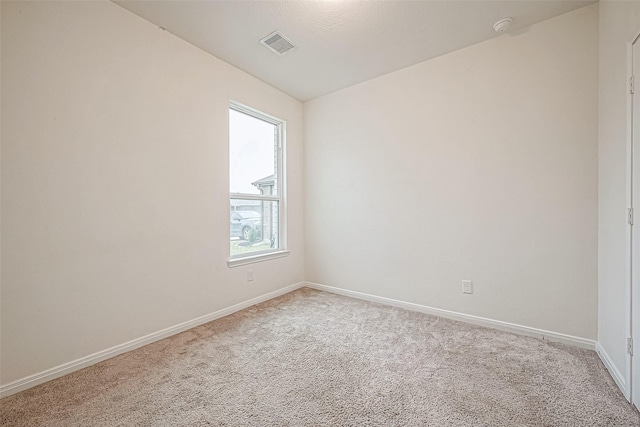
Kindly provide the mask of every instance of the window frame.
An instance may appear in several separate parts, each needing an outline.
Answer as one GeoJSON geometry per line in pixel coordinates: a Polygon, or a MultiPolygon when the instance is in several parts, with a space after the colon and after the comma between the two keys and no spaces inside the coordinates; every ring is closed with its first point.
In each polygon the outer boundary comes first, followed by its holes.
{"type": "MultiPolygon", "coordinates": [[[[232,110],[266,122],[275,126],[277,135],[276,195],[261,195],[231,192],[230,177],[230,168],[227,175],[230,202],[235,199],[275,202],[278,204],[278,248],[270,249],[243,254],[233,255],[229,252],[228,267],[234,267],[286,256],[290,253],[286,244],[286,232],[287,228],[286,219],[286,166],[285,162],[286,132],[286,120],[280,119],[238,102],[230,101],[227,110],[228,118],[227,123],[229,123],[230,114],[232,110]]],[[[228,146],[231,147],[230,128],[228,124],[228,146]]],[[[230,223],[227,236],[231,235],[230,223]]],[[[231,160],[229,151],[228,161],[230,165],[231,160]]]]}

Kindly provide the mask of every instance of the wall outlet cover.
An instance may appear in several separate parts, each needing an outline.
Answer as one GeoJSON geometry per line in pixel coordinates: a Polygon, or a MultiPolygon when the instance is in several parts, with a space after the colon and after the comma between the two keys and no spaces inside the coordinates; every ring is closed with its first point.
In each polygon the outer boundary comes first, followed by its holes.
{"type": "Polygon", "coordinates": [[[468,280],[463,280],[462,283],[462,292],[466,294],[473,294],[473,286],[472,281],[468,280]]]}

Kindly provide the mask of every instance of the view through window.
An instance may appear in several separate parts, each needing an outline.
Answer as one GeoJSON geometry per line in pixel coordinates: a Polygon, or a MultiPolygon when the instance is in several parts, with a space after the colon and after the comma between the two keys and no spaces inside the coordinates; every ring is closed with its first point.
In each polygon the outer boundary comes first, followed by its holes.
{"type": "Polygon", "coordinates": [[[229,109],[230,194],[230,254],[232,259],[272,252],[281,249],[281,225],[280,211],[282,207],[282,156],[283,122],[277,119],[240,105],[232,104],[229,109]]]}

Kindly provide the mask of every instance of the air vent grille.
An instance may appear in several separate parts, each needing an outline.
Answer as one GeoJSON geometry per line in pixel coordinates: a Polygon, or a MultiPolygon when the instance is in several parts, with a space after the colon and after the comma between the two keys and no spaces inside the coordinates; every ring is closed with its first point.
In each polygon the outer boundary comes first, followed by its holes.
{"type": "Polygon", "coordinates": [[[296,47],[292,42],[281,33],[279,31],[275,31],[267,36],[260,40],[260,44],[261,43],[276,53],[280,55],[284,54],[295,47],[296,47]]]}

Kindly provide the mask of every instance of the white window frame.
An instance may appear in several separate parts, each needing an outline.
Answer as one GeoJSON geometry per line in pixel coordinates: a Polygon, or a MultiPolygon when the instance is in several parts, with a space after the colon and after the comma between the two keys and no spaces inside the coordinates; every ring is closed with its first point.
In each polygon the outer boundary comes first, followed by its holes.
{"type": "MultiPolygon", "coordinates": [[[[262,195],[239,193],[229,193],[229,200],[238,199],[247,200],[274,201],[278,203],[278,239],[279,247],[271,249],[233,256],[229,253],[228,267],[234,267],[286,256],[291,252],[287,249],[286,242],[286,207],[285,203],[286,197],[286,175],[285,154],[286,132],[286,121],[264,113],[258,110],[236,102],[230,101],[228,111],[233,110],[247,115],[274,125],[277,130],[278,143],[277,148],[276,187],[276,195],[262,195]]],[[[230,236],[230,228],[229,231],[226,236],[230,236]]],[[[228,143],[231,144],[230,137],[228,143]]]]}

